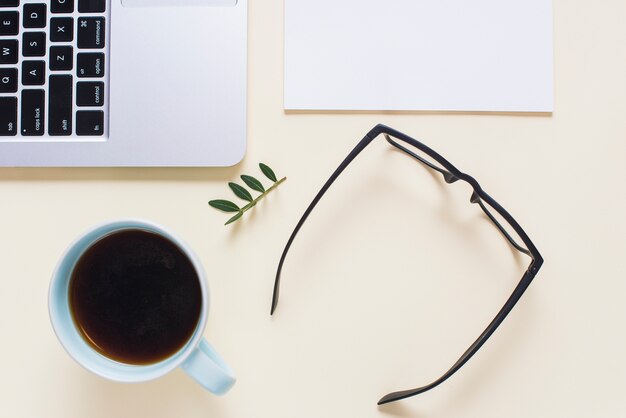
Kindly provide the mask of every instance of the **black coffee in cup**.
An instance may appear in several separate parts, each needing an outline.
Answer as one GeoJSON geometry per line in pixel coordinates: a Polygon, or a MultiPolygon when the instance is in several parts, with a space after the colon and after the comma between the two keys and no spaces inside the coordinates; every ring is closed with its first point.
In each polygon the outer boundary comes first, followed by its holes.
{"type": "Polygon", "coordinates": [[[202,305],[202,293],[198,275],[192,263],[183,250],[166,238],[158,234],[140,229],[127,229],[111,233],[99,239],[82,254],[73,269],[69,285],[69,305],[74,322],[87,343],[103,355],[118,362],[136,365],[144,365],[158,362],[169,357],[181,349],[192,336],[199,322],[202,305]]]}

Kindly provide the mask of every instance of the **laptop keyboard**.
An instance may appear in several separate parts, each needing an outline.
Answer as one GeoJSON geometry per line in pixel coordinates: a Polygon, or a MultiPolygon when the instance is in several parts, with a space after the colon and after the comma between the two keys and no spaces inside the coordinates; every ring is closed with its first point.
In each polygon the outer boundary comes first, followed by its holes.
{"type": "Polygon", "coordinates": [[[109,5],[107,0],[0,0],[0,138],[6,140],[63,137],[106,136],[108,132],[108,67],[109,5]]]}

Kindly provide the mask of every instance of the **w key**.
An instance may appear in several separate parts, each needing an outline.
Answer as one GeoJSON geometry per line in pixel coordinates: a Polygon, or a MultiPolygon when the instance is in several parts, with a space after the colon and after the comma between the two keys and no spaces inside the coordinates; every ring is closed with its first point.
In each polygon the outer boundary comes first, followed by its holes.
{"type": "Polygon", "coordinates": [[[9,39],[0,39],[0,64],[16,64],[19,58],[18,50],[19,48],[17,40],[9,39]]]}

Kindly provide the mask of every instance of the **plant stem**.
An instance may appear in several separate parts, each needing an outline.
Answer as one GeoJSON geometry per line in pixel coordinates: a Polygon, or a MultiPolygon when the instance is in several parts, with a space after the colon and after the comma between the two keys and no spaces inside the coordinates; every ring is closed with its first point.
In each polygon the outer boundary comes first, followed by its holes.
{"type": "Polygon", "coordinates": [[[252,201],[245,206],[241,208],[241,213],[245,213],[246,211],[254,206],[270,192],[287,179],[288,178],[284,177],[277,181],[264,192],[252,201]]]}

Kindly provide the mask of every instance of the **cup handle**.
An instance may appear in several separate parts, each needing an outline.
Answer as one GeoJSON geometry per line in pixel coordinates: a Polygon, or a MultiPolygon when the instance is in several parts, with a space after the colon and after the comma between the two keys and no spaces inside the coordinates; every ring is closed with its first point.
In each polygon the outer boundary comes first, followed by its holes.
{"type": "Polygon", "coordinates": [[[203,338],[199,345],[181,365],[182,369],[202,386],[214,394],[221,395],[225,394],[235,383],[236,379],[232,370],[210,344],[203,338]]]}

